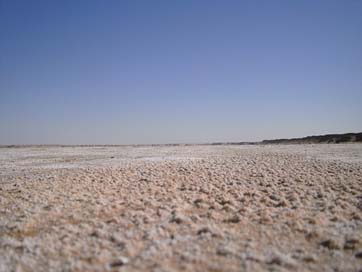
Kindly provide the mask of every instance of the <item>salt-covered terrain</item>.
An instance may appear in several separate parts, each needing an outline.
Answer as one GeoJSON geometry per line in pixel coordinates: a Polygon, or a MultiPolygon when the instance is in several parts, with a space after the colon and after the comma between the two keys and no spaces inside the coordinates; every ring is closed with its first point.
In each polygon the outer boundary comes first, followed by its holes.
{"type": "Polygon", "coordinates": [[[266,271],[359,271],[362,267],[362,144],[323,144],[321,145],[187,146],[32,147],[0,148],[0,271],[266,271]]]}

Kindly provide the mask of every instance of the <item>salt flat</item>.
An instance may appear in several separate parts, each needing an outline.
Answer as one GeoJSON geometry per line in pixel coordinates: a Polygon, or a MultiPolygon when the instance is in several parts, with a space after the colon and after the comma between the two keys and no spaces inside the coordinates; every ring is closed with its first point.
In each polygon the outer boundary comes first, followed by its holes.
{"type": "Polygon", "coordinates": [[[78,147],[34,147],[0,148],[0,271],[230,271],[358,271],[362,266],[362,144],[324,144],[320,145],[272,145],[218,146],[204,145],[182,146],[114,146],[78,147]]]}

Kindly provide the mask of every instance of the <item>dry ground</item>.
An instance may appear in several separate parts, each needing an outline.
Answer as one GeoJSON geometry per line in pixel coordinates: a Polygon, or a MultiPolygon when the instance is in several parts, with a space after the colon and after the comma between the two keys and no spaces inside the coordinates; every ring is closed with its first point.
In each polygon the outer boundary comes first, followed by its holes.
{"type": "Polygon", "coordinates": [[[345,144],[337,145],[202,146],[126,147],[50,147],[0,148],[0,271],[360,271],[362,267],[362,144],[345,144]]]}

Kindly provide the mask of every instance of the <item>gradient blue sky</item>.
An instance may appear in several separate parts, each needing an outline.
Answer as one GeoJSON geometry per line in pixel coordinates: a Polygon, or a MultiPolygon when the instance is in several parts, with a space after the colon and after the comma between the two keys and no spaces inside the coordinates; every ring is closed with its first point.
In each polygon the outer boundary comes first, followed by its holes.
{"type": "Polygon", "coordinates": [[[0,0],[0,144],[112,144],[235,141],[250,141],[268,138],[293,137],[317,134],[362,131],[362,1],[314,1],[180,1],[39,1],[0,0]]]}

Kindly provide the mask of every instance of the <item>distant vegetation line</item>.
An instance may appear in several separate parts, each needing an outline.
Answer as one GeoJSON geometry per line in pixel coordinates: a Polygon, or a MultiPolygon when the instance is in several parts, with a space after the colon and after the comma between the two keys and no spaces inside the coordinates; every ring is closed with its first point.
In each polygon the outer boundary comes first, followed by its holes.
{"type": "Polygon", "coordinates": [[[301,138],[282,139],[264,140],[260,143],[265,144],[306,144],[327,143],[339,143],[358,142],[362,142],[362,132],[358,133],[354,133],[336,134],[330,134],[313,136],[309,136],[301,138]]]}
{"type": "Polygon", "coordinates": [[[264,141],[258,142],[222,142],[212,143],[212,145],[248,145],[252,144],[252,145],[275,144],[307,144],[330,143],[334,143],[336,144],[341,143],[345,143],[362,142],[362,132],[358,133],[333,134],[319,135],[308,136],[300,138],[280,139],[262,140],[264,141]]]}

